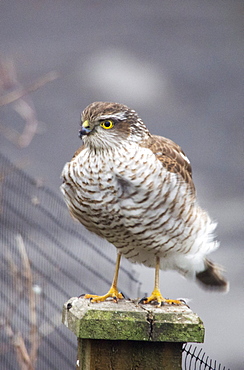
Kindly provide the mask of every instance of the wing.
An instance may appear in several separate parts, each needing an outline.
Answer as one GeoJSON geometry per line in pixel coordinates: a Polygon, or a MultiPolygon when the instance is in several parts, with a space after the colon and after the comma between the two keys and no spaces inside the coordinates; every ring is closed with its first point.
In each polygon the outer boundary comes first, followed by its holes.
{"type": "Polygon", "coordinates": [[[185,182],[189,184],[192,194],[196,193],[194,185],[192,178],[192,169],[189,160],[179,145],[178,145],[171,140],[160,136],[152,135],[150,138],[144,141],[141,146],[149,149],[153,152],[156,157],[168,171],[175,173],[180,175],[185,182]]]}
{"type": "Polygon", "coordinates": [[[85,147],[83,143],[76,151],[73,156],[72,159],[74,159],[85,147]]]}

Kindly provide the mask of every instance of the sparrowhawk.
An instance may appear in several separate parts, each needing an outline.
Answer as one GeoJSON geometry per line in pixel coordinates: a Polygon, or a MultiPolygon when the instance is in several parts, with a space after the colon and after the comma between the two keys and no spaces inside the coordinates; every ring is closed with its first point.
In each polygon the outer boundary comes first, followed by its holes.
{"type": "Polygon", "coordinates": [[[135,263],[140,263],[150,267],[155,267],[155,285],[151,296],[143,299],[144,304],[155,300],[158,304],[169,303],[181,304],[179,300],[167,300],[161,294],[159,286],[159,270],[175,270],[187,277],[194,279],[206,287],[222,291],[228,291],[228,283],[222,275],[219,267],[205,257],[219,246],[213,235],[216,225],[209,216],[197,203],[190,162],[180,147],[168,138],[152,135],[136,112],[123,104],[104,102],[93,102],[81,114],[81,128],[79,133],[84,143],[65,166],[62,173],[63,181],[61,189],[71,214],[90,231],[107,240],[115,246],[118,252],[114,278],[109,292],[103,296],[84,295],[94,301],[102,301],[109,297],[116,300],[123,297],[117,288],[118,275],[121,255],[135,263]]]}

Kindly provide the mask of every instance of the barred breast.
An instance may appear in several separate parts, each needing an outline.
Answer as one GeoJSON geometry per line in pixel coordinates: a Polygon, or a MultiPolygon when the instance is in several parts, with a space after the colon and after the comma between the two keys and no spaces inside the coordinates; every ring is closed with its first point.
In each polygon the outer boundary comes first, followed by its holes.
{"type": "Polygon", "coordinates": [[[185,275],[192,276],[197,271],[203,270],[203,256],[215,249],[217,245],[212,236],[215,226],[211,221],[207,213],[200,208],[190,190],[189,186],[177,173],[169,172],[149,149],[130,143],[129,147],[125,145],[111,149],[100,151],[98,156],[97,151],[85,147],[69,162],[65,166],[62,173],[63,181],[61,188],[70,211],[72,215],[82,223],[87,229],[104,238],[114,245],[127,258],[133,262],[138,262],[150,267],[155,266],[155,255],[161,256],[161,269],[175,269],[185,275]]]}

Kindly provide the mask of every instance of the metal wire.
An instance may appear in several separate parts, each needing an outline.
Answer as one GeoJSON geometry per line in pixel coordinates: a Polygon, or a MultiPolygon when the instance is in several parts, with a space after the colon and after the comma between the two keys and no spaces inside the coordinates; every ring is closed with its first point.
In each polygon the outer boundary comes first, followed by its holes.
{"type": "Polygon", "coordinates": [[[203,349],[197,346],[193,346],[192,344],[184,344],[182,350],[182,370],[203,370],[201,369],[208,370],[229,370],[231,369],[227,369],[215,360],[214,361],[207,356],[206,355],[204,351],[203,353],[203,349]]]}
{"type": "MultiPolygon", "coordinates": [[[[5,329],[6,323],[10,323],[13,333],[21,332],[28,348],[31,344],[28,338],[30,323],[25,273],[16,240],[16,235],[21,235],[30,261],[34,284],[39,288],[41,293],[37,297],[36,313],[38,318],[38,324],[42,338],[36,368],[41,370],[45,368],[56,369],[71,369],[75,367],[77,344],[77,338],[61,324],[61,312],[63,303],[71,297],[85,292],[89,293],[106,291],[111,283],[108,273],[112,276],[114,268],[115,252],[110,246],[100,242],[98,238],[92,238],[90,233],[72,220],[64,202],[59,196],[46,187],[39,187],[34,180],[0,153],[0,282],[1,286],[0,297],[0,321],[1,325],[0,350],[0,369],[13,370],[18,368],[13,345],[14,338],[9,337],[5,329]],[[58,323],[52,318],[58,317],[58,323]]],[[[124,260],[120,270],[120,284],[124,287],[126,295],[135,294],[140,284],[132,270],[129,262],[124,260]]]]}
{"type": "MultiPolygon", "coordinates": [[[[61,323],[61,310],[64,302],[73,295],[85,292],[102,291],[108,288],[111,282],[108,276],[108,271],[114,269],[114,260],[111,256],[111,250],[108,245],[99,245],[100,241],[92,239],[90,234],[78,224],[73,222],[62,199],[56,194],[46,187],[37,186],[36,181],[15,165],[0,153],[0,259],[1,266],[0,273],[1,290],[0,295],[0,322],[3,329],[6,322],[10,323],[14,332],[21,332],[29,347],[28,334],[30,323],[28,307],[29,303],[26,293],[26,278],[23,268],[20,254],[16,244],[16,235],[20,234],[23,239],[30,262],[34,283],[39,287],[41,292],[37,298],[36,312],[42,336],[36,370],[49,369],[71,369],[75,366],[77,346],[76,337],[71,335],[61,323]],[[60,316],[58,324],[53,318],[60,316]]],[[[201,348],[190,345],[183,345],[182,369],[189,370],[226,370],[221,365],[209,358],[201,348]]],[[[13,347],[12,339],[2,329],[0,340],[0,368],[4,370],[16,370],[18,366],[13,347]]],[[[123,261],[123,265],[120,270],[120,283],[126,290],[127,294],[138,292],[140,284],[127,261],[123,261]]]]}

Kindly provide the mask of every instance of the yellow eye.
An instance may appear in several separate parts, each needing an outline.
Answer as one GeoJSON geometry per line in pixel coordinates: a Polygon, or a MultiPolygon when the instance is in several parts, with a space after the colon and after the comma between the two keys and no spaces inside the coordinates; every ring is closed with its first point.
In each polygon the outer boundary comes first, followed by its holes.
{"type": "Polygon", "coordinates": [[[105,129],[111,129],[114,125],[113,121],[111,120],[105,120],[101,122],[100,125],[102,127],[105,129]]]}

